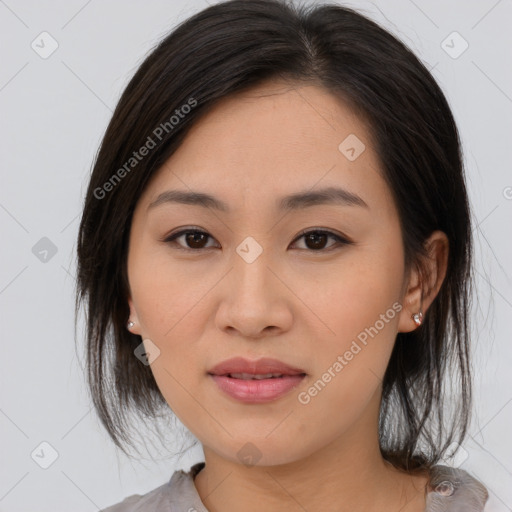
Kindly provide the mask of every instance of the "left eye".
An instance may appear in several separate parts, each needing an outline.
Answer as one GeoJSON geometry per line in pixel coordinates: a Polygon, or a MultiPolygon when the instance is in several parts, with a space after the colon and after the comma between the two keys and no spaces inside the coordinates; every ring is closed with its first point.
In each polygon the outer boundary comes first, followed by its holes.
{"type": "MultiPolygon", "coordinates": [[[[186,229],[173,234],[163,240],[166,243],[171,243],[174,245],[178,245],[178,249],[195,252],[205,249],[209,249],[213,247],[205,247],[204,242],[209,238],[213,238],[206,232],[194,229],[186,229]],[[188,246],[184,247],[175,241],[183,237],[188,246]]],[[[329,231],[316,229],[314,230],[304,231],[293,241],[295,242],[304,237],[306,244],[310,243],[312,245],[304,250],[315,252],[328,252],[336,243],[325,248],[325,241],[330,238],[335,240],[339,245],[348,245],[353,243],[346,238],[329,231]]]]}
{"type": "Polygon", "coordinates": [[[348,245],[352,243],[352,242],[345,238],[337,234],[330,231],[322,230],[309,230],[301,233],[294,241],[294,242],[303,238],[304,238],[305,243],[311,242],[312,246],[306,248],[307,250],[316,251],[322,251],[327,252],[327,250],[331,250],[333,246],[340,245],[348,245]],[[333,239],[338,243],[334,243],[325,250],[324,243],[329,238],[333,239]]]}

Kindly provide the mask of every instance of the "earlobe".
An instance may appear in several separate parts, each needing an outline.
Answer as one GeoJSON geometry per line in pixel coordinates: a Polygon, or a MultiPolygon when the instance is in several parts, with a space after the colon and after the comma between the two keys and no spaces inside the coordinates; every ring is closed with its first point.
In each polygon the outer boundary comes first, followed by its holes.
{"type": "Polygon", "coordinates": [[[412,331],[422,324],[424,315],[423,310],[423,292],[422,281],[419,270],[416,268],[411,271],[411,276],[409,280],[409,285],[404,300],[404,306],[400,314],[398,326],[398,332],[410,332],[412,331]]]}
{"type": "Polygon", "coordinates": [[[137,334],[140,335],[140,331],[138,323],[137,316],[133,302],[131,298],[128,298],[128,303],[130,312],[129,315],[126,326],[129,331],[133,334],[137,334]]]}
{"type": "Polygon", "coordinates": [[[425,243],[425,247],[428,255],[424,261],[421,270],[417,265],[411,271],[407,291],[404,298],[405,306],[401,313],[398,328],[398,332],[410,332],[420,326],[424,320],[424,315],[437,295],[444,280],[447,271],[449,244],[447,236],[444,232],[437,230],[432,233],[425,243]]]}
{"type": "Polygon", "coordinates": [[[420,309],[417,314],[416,313],[412,315],[413,320],[417,326],[420,326],[422,323],[423,318],[423,314],[421,308],[420,309]]]}

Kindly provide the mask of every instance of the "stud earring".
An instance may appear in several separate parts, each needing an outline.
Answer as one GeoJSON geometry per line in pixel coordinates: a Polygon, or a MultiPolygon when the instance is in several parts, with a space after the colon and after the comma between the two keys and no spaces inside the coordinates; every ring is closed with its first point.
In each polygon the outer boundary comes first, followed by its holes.
{"type": "Polygon", "coordinates": [[[133,321],[132,322],[131,320],[127,322],[127,328],[129,329],[133,327],[135,325],[133,321]]]}
{"type": "Polygon", "coordinates": [[[422,324],[423,315],[421,311],[421,309],[419,312],[411,316],[418,327],[419,326],[422,324]]]}

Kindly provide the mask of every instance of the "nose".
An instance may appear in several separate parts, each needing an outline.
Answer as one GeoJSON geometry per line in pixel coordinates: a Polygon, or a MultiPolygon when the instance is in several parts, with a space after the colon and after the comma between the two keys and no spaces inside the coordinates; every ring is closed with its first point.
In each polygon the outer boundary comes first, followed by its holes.
{"type": "Polygon", "coordinates": [[[286,285],[287,276],[283,274],[281,267],[272,263],[263,250],[254,260],[246,259],[237,253],[233,259],[233,265],[220,288],[220,303],[217,311],[216,320],[217,327],[229,333],[249,338],[257,339],[270,335],[276,335],[285,331],[291,327],[293,316],[292,310],[293,304],[292,299],[293,295],[286,285]]]}

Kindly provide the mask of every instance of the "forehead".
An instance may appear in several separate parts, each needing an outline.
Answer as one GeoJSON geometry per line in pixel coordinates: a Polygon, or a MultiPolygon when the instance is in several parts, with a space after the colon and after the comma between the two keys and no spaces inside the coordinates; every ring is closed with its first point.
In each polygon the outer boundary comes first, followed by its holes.
{"type": "Polygon", "coordinates": [[[271,81],[252,89],[224,98],[194,124],[180,147],[153,177],[143,197],[147,206],[165,189],[205,191],[234,206],[253,202],[262,205],[269,202],[294,192],[338,185],[363,197],[380,195],[382,200],[390,201],[390,194],[380,172],[378,159],[366,123],[343,100],[318,86],[271,81]]]}
{"type": "Polygon", "coordinates": [[[254,163],[269,170],[287,167],[287,162],[316,160],[322,153],[327,159],[339,153],[339,145],[350,133],[370,144],[368,131],[363,121],[343,101],[319,86],[270,81],[259,86],[223,99],[212,108],[191,130],[182,148],[203,157],[213,154],[224,163],[237,164],[243,167],[254,163]]]}

